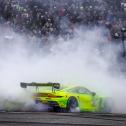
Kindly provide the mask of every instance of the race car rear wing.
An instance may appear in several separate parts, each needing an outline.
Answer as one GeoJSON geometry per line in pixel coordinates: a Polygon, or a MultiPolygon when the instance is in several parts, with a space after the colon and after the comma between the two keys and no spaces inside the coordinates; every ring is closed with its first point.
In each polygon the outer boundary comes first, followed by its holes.
{"type": "Polygon", "coordinates": [[[20,85],[22,88],[27,88],[27,86],[30,86],[38,88],[39,87],[44,87],[48,86],[52,87],[52,91],[54,91],[56,89],[60,89],[60,83],[54,83],[50,82],[46,83],[38,83],[34,82],[30,83],[21,82],[20,85]]]}

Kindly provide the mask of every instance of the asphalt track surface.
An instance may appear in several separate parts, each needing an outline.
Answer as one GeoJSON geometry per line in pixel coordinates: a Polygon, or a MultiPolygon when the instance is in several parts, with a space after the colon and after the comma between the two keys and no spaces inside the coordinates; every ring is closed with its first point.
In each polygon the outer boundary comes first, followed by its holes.
{"type": "Polygon", "coordinates": [[[0,112],[0,126],[126,126],[126,115],[120,114],[107,114],[89,113],[62,113],[44,112],[0,112]]]}

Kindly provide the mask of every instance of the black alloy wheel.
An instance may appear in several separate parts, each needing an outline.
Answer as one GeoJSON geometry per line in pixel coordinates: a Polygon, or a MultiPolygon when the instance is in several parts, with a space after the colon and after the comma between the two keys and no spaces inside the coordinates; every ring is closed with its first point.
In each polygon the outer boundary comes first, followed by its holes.
{"type": "Polygon", "coordinates": [[[68,100],[67,107],[67,111],[70,112],[76,112],[76,110],[78,107],[78,102],[76,98],[74,97],[70,97],[68,100]]]}

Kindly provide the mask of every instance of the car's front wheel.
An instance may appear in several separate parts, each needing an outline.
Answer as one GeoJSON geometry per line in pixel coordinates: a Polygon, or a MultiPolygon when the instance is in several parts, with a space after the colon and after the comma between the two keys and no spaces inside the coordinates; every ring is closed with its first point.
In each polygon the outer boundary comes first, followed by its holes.
{"type": "Polygon", "coordinates": [[[111,99],[107,99],[103,100],[102,107],[103,105],[103,107],[101,112],[106,113],[111,113],[112,111],[113,103],[111,99]]]}

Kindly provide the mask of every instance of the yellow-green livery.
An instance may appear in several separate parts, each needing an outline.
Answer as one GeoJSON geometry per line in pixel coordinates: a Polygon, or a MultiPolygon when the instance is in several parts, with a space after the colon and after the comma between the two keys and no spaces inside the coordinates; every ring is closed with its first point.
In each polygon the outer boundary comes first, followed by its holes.
{"type": "Polygon", "coordinates": [[[94,92],[93,92],[86,88],[82,86],[75,86],[60,88],[60,84],[58,83],[36,83],[34,82],[30,83],[26,83],[22,82],[21,85],[22,88],[26,88],[28,86],[34,86],[36,87],[36,91],[33,94],[33,99],[35,100],[36,104],[41,103],[46,104],[51,107],[52,107],[54,111],[58,111],[65,110],[69,112],[81,111],[82,112],[86,111],[87,112],[110,112],[110,108],[106,103],[107,99],[100,96],[99,96],[94,92]],[[41,86],[42,87],[50,87],[48,86],[53,87],[49,90],[48,88],[45,90],[41,90],[41,86]]]}

